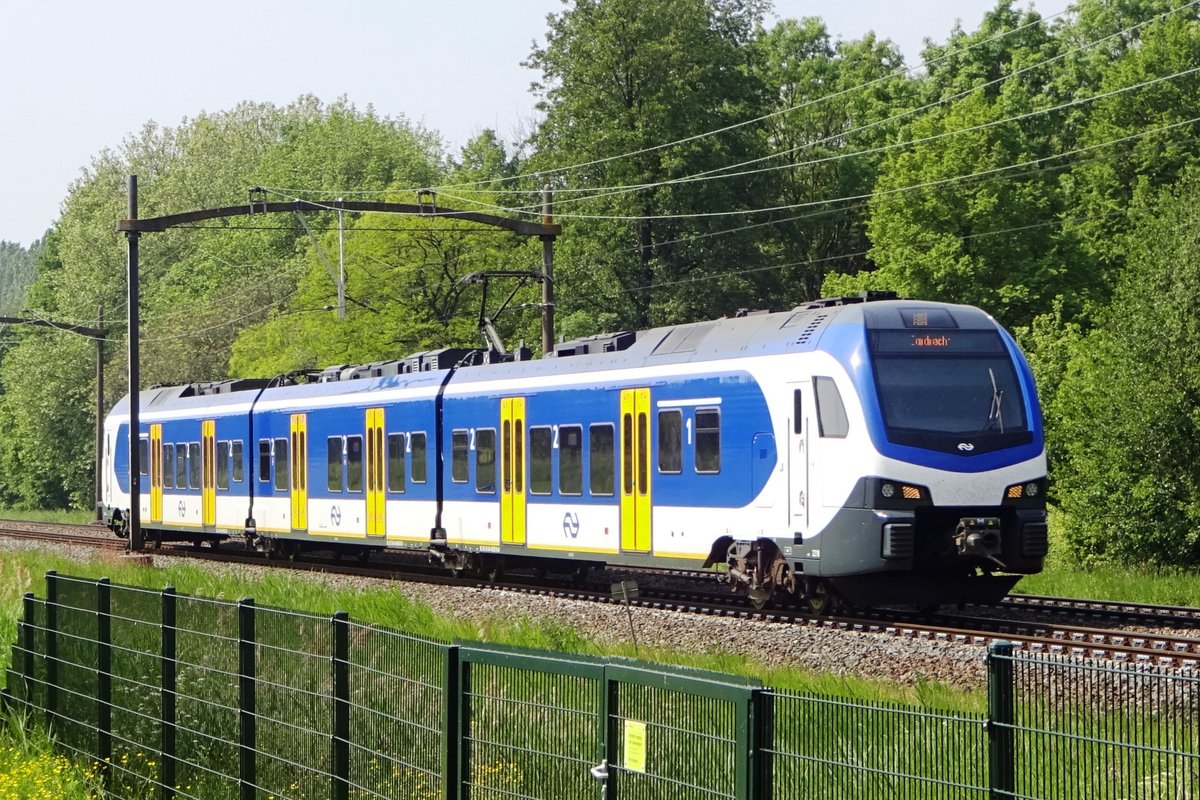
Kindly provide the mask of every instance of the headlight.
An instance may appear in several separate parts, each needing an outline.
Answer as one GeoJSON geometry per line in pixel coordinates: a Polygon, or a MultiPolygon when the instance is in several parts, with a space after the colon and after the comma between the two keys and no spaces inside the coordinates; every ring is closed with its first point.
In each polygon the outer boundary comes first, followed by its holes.
{"type": "Polygon", "coordinates": [[[1027,481],[1008,486],[1003,494],[1006,502],[1037,500],[1043,499],[1046,492],[1046,478],[1039,478],[1032,481],[1027,481]]]}
{"type": "Polygon", "coordinates": [[[887,479],[874,478],[869,480],[873,487],[869,492],[868,497],[874,508],[895,509],[911,508],[930,499],[930,492],[926,487],[887,479]]]}

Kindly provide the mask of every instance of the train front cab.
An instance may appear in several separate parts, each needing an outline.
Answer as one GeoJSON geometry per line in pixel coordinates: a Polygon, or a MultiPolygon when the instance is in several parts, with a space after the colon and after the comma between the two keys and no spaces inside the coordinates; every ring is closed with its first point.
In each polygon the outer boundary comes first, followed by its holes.
{"type": "Polygon", "coordinates": [[[806,546],[798,541],[806,573],[823,575],[849,601],[862,605],[900,603],[927,606],[945,602],[996,601],[1008,593],[1021,575],[1041,571],[1047,547],[1045,512],[1045,459],[1040,416],[1029,370],[1011,338],[980,310],[961,307],[930,307],[913,304],[864,308],[867,358],[851,359],[846,353],[848,399],[860,398],[862,408],[830,415],[826,409],[834,392],[823,392],[814,377],[813,395],[817,443],[824,476],[822,505],[831,513],[806,546]]]}

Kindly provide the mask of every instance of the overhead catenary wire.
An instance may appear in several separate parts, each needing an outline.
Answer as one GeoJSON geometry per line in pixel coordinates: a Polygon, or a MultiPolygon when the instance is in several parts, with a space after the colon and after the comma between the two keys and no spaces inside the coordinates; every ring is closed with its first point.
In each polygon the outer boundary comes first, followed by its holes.
{"type": "MultiPolygon", "coordinates": [[[[556,195],[564,193],[584,196],[559,199],[558,205],[680,184],[731,177],[740,177],[774,171],[812,166],[848,158],[860,157],[918,144],[944,137],[1019,120],[1102,99],[1126,91],[1187,74],[1189,70],[1087,98],[1078,98],[1051,108],[1036,110],[1028,113],[920,139],[894,143],[883,147],[849,152],[814,160],[780,165],[763,169],[731,173],[727,171],[790,155],[898,121],[963,98],[980,91],[1127,35],[1168,16],[1200,4],[1200,0],[1191,1],[1153,17],[981,84],[915,108],[902,111],[885,118],[811,142],[744,161],[685,176],[658,181],[616,186],[575,188],[561,187],[555,189],[556,195]]],[[[526,210],[530,213],[536,213],[538,205],[513,207],[510,211],[526,210]]],[[[471,202],[456,195],[448,195],[471,202]]],[[[438,189],[456,188],[452,186],[438,189]]]]}
{"type": "MultiPolygon", "coordinates": [[[[559,174],[636,156],[718,135],[804,109],[812,105],[832,101],[849,94],[865,90],[879,84],[949,60],[1021,32],[1031,27],[1051,21],[1068,13],[1073,7],[1069,6],[1049,16],[1040,16],[1023,25],[998,33],[990,37],[947,52],[933,60],[895,70],[885,75],[835,93],[810,100],[797,106],[779,110],[727,126],[637,150],[567,166],[516,175],[465,182],[422,187],[410,186],[410,191],[419,188],[427,188],[439,191],[491,185],[533,179],[538,180],[559,174]]],[[[262,187],[297,200],[302,194],[310,194],[324,190],[302,188],[262,187]]],[[[398,193],[396,188],[376,190],[338,190],[338,194],[373,195],[398,193]]]]}

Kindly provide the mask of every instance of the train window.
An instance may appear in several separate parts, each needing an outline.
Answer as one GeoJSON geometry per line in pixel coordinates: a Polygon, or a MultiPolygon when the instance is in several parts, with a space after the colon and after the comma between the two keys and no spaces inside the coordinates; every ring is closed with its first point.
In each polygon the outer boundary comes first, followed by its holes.
{"type": "Polygon", "coordinates": [[[405,469],[405,435],[401,433],[387,435],[388,455],[388,490],[392,492],[403,493],[405,489],[406,478],[405,469]]]}
{"type": "Polygon", "coordinates": [[[682,469],[682,414],[679,409],[659,411],[658,418],[658,468],[660,473],[680,473],[682,469]]]}
{"type": "Polygon", "coordinates": [[[218,441],[216,445],[216,454],[217,466],[216,485],[218,489],[228,489],[230,485],[229,450],[229,441],[218,441]]]}
{"type": "Polygon", "coordinates": [[[649,437],[648,426],[648,413],[639,411],[637,415],[637,443],[638,461],[637,465],[638,473],[638,495],[647,496],[649,485],[648,465],[649,461],[648,454],[648,441],[649,437]]]}
{"type": "Polygon", "coordinates": [[[802,405],[802,395],[801,390],[795,390],[793,401],[793,429],[794,433],[798,434],[802,433],[803,408],[802,405]]]}
{"type": "Polygon", "coordinates": [[[582,495],[582,426],[562,426],[559,430],[559,493],[566,495],[582,495]]]}
{"type": "Polygon", "coordinates": [[[344,443],[342,437],[327,437],[327,488],[332,492],[341,492],[343,487],[343,455],[344,443]]]}
{"type": "Polygon", "coordinates": [[[187,488],[187,445],[182,443],[175,445],[176,453],[175,486],[181,489],[187,488]]]}
{"type": "Polygon", "coordinates": [[[544,495],[550,494],[552,489],[552,448],[553,444],[552,429],[548,427],[530,427],[529,432],[529,474],[528,487],[531,494],[544,495]]]}
{"type": "Polygon", "coordinates": [[[590,452],[589,475],[589,490],[592,495],[611,496],[614,492],[615,451],[614,444],[614,427],[610,424],[594,424],[589,429],[589,448],[590,452]]]}
{"type": "Polygon", "coordinates": [[[274,488],[283,491],[288,491],[290,487],[289,441],[285,438],[279,438],[274,440],[273,454],[274,458],[274,488]]]}
{"type": "Polygon", "coordinates": [[[231,444],[232,476],[232,480],[239,483],[244,480],[244,443],[240,440],[233,440],[231,444]]]}
{"type": "Polygon", "coordinates": [[[469,473],[468,458],[469,434],[467,430],[454,430],[452,434],[452,468],[451,477],[454,482],[464,483],[468,481],[469,473]]]}
{"type": "Polygon", "coordinates": [[[422,432],[414,432],[409,435],[409,446],[411,451],[412,471],[412,482],[417,483],[427,483],[427,461],[426,434],[422,432]]]}
{"type": "Polygon", "coordinates": [[[718,408],[698,408],[695,413],[696,435],[695,468],[698,473],[716,473],[720,471],[721,460],[720,455],[720,413],[718,408]]]}
{"type": "Polygon", "coordinates": [[[163,467],[162,472],[163,488],[173,488],[174,484],[175,460],[174,461],[175,449],[172,444],[162,444],[163,467]]]}
{"type": "Polygon", "coordinates": [[[148,475],[149,471],[148,440],[140,437],[138,447],[139,469],[139,475],[148,475]]]}
{"type": "Polygon", "coordinates": [[[363,475],[363,440],[361,436],[346,437],[346,481],[347,491],[358,492],[362,491],[363,475]]]}
{"type": "Polygon", "coordinates": [[[623,494],[628,495],[632,494],[634,482],[633,461],[633,427],[631,414],[623,414],[622,455],[623,494]]]}
{"type": "Polygon", "coordinates": [[[193,442],[188,444],[188,484],[190,488],[195,489],[201,488],[201,469],[200,442],[193,442]]]}
{"type": "Polygon", "coordinates": [[[480,493],[494,493],[496,489],[496,431],[492,429],[478,429],[476,433],[476,491],[480,493]]]}
{"type": "Polygon", "coordinates": [[[814,384],[820,437],[845,438],[848,433],[848,420],[843,402],[838,389],[832,378],[826,377],[814,377],[814,384]]]}
{"type": "Polygon", "coordinates": [[[271,449],[270,441],[262,438],[259,442],[259,482],[266,482],[270,480],[270,471],[271,449]]]}

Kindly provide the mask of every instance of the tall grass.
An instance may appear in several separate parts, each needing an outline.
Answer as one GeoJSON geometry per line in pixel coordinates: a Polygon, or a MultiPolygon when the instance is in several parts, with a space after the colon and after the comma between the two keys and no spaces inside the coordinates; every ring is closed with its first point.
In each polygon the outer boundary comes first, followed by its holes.
{"type": "Polygon", "coordinates": [[[1064,530],[1062,518],[1052,510],[1050,514],[1051,547],[1043,573],[1022,578],[1015,590],[1020,593],[1102,600],[1200,607],[1200,578],[1195,571],[1181,568],[1111,565],[1081,566],[1074,561],[1064,530]]]}

